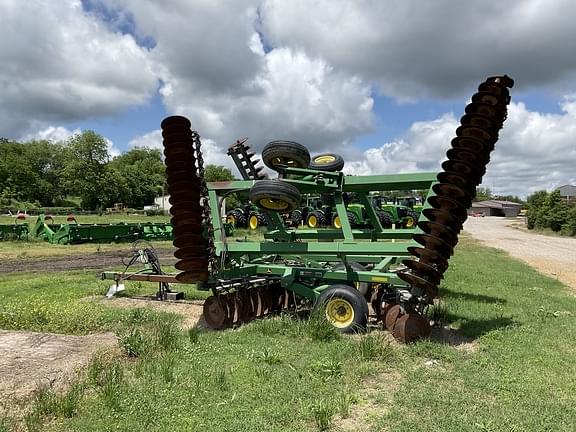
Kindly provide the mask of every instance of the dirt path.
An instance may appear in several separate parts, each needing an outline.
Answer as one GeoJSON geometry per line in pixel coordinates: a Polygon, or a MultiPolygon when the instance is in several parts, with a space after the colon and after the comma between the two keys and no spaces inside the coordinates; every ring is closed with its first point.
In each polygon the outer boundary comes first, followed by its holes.
{"type": "Polygon", "coordinates": [[[112,333],[97,334],[85,336],[74,336],[45,333],[0,330],[0,401],[8,402],[23,398],[28,396],[41,385],[46,384],[57,388],[62,385],[66,385],[74,375],[77,369],[85,366],[99,349],[108,348],[116,345],[116,336],[112,333]]]}
{"type": "Polygon", "coordinates": [[[556,278],[565,284],[576,290],[576,239],[565,237],[554,237],[537,234],[513,227],[518,224],[514,220],[496,217],[469,217],[464,225],[464,230],[486,245],[504,250],[514,257],[524,261],[543,274],[556,278]]]}
{"type": "MultiPolygon", "coordinates": [[[[65,271],[85,269],[105,270],[122,266],[122,258],[129,259],[129,253],[125,250],[111,251],[96,253],[37,258],[28,258],[4,260],[0,261],[0,273],[9,272],[55,271],[65,271]]],[[[176,261],[173,255],[173,248],[167,249],[157,249],[159,260],[162,265],[173,265],[176,261]]]]}

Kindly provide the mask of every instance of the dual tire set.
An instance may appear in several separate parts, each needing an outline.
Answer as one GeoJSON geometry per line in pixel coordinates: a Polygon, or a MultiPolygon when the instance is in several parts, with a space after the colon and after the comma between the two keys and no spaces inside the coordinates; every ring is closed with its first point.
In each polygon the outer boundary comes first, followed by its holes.
{"type": "MultiPolygon", "coordinates": [[[[344,165],[344,159],[339,155],[327,153],[311,157],[307,148],[299,143],[288,141],[272,141],[263,148],[262,155],[262,160],[267,167],[280,172],[284,167],[293,168],[304,168],[327,171],[340,171],[344,165]]],[[[283,213],[290,212],[299,207],[302,198],[298,188],[280,179],[266,179],[257,181],[251,189],[249,195],[250,201],[263,210],[283,213]]]]}

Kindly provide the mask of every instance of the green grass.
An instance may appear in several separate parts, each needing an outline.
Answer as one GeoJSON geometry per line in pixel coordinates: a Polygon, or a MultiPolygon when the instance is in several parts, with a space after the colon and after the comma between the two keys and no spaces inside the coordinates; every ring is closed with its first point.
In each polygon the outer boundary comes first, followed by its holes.
{"type": "MultiPolygon", "coordinates": [[[[112,281],[98,281],[95,273],[90,271],[76,271],[72,272],[40,273],[5,273],[0,280],[0,328],[14,330],[30,330],[81,335],[104,330],[123,331],[131,326],[154,321],[160,313],[145,309],[128,310],[112,307],[106,304],[104,297],[112,281]]],[[[155,284],[141,282],[127,282],[123,296],[140,295],[154,295],[156,288],[155,284]]],[[[191,285],[178,286],[186,291],[186,297],[190,299],[206,297],[207,293],[198,291],[191,285]]]]}
{"type": "MultiPolygon", "coordinates": [[[[102,325],[120,329],[119,334],[126,339],[123,358],[96,357],[79,383],[82,392],[58,396],[59,408],[43,409],[38,400],[32,407],[26,421],[34,430],[71,431],[145,430],[150,431],[302,431],[337,430],[343,417],[349,423],[367,425],[374,431],[572,431],[576,422],[576,297],[558,282],[543,276],[496,250],[483,248],[463,238],[442,286],[443,302],[432,314],[466,338],[468,350],[432,338],[405,347],[388,343],[379,331],[363,337],[345,337],[333,334],[317,316],[309,322],[286,316],[256,321],[235,330],[212,332],[198,330],[178,331],[173,317],[140,310],[114,316],[102,325]]],[[[29,298],[44,298],[33,303],[63,304],[66,316],[74,317],[65,305],[87,303],[96,317],[106,315],[99,304],[83,301],[82,296],[101,292],[106,288],[85,273],[47,278],[37,283],[22,280],[23,291],[12,289],[19,281],[10,274],[0,282],[0,305],[15,304],[26,310],[29,298]]],[[[48,327],[70,330],[69,320],[50,318],[48,327]]],[[[33,321],[22,321],[22,328],[39,326],[33,321]]],[[[82,331],[98,326],[82,325],[82,331]]]]}

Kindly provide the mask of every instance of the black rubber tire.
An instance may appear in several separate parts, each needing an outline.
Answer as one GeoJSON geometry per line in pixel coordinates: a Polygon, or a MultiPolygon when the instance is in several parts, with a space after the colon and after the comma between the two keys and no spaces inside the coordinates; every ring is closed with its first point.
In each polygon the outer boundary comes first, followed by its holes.
{"type": "Polygon", "coordinates": [[[292,227],[296,227],[300,226],[303,220],[302,210],[301,209],[297,209],[293,211],[292,212],[290,216],[291,222],[292,227]]]}
{"type": "Polygon", "coordinates": [[[340,171],[344,168],[344,161],[343,157],[337,154],[329,153],[324,153],[312,157],[310,162],[308,168],[315,170],[327,171],[331,172],[340,171]]]}
{"type": "Polygon", "coordinates": [[[378,211],[377,214],[379,221],[383,228],[391,228],[393,224],[393,219],[391,215],[387,212],[383,211],[378,211]]]}
{"type": "Polygon", "coordinates": [[[320,193],[320,197],[321,201],[324,205],[333,207],[335,206],[335,202],[334,193],[326,192],[320,193]]]}
{"type": "Polygon", "coordinates": [[[419,217],[418,213],[415,212],[411,210],[408,210],[405,218],[403,224],[405,228],[415,228],[417,225],[419,217]],[[408,221],[410,217],[414,222],[412,226],[409,226],[409,225],[408,221]]]}
{"type": "Polygon", "coordinates": [[[258,212],[253,211],[249,214],[248,223],[248,228],[252,230],[256,230],[260,227],[262,226],[261,220],[260,216],[258,212]],[[256,224],[254,227],[252,224],[252,219],[255,218],[256,224]]]}
{"type": "Polygon", "coordinates": [[[232,215],[235,217],[236,221],[234,225],[235,228],[244,228],[247,226],[247,222],[246,218],[244,214],[241,210],[237,209],[235,209],[227,212],[226,216],[232,215]]]}
{"type": "Polygon", "coordinates": [[[252,203],[266,211],[279,212],[290,212],[299,207],[301,199],[301,195],[298,188],[286,182],[279,180],[258,180],[252,187],[249,193],[249,198],[252,203]]]}
{"type": "Polygon", "coordinates": [[[348,211],[347,213],[347,217],[350,224],[351,228],[354,228],[358,226],[358,224],[356,220],[356,216],[352,212],[348,211]]]}
{"type": "Polygon", "coordinates": [[[294,168],[307,168],[310,162],[310,155],[308,149],[304,146],[298,143],[290,141],[281,141],[272,141],[265,146],[262,152],[262,160],[265,165],[273,170],[278,171],[278,165],[285,165],[294,168]]]}
{"type": "MultiPolygon", "coordinates": [[[[369,290],[369,283],[365,282],[359,282],[355,287],[362,295],[365,298],[369,290]]],[[[366,268],[361,264],[356,262],[348,261],[349,265],[353,270],[360,271],[366,271],[366,268]]],[[[333,269],[336,270],[345,269],[344,263],[340,263],[335,265],[333,269]]],[[[347,282],[352,283],[351,280],[347,282]]]]}
{"type": "Polygon", "coordinates": [[[326,226],[327,222],[324,212],[320,211],[321,210],[317,210],[309,213],[306,223],[309,228],[315,228],[322,227],[326,226]],[[311,216],[315,216],[317,221],[316,226],[312,226],[310,220],[311,216]]]}
{"type": "Polygon", "coordinates": [[[327,318],[329,322],[332,322],[338,331],[346,334],[364,332],[367,324],[369,311],[368,304],[360,292],[354,288],[343,284],[335,284],[324,290],[317,299],[314,306],[315,311],[323,314],[327,318]],[[328,310],[330,303],[335,299],[341,299],[348,303],[353,312],[353,316],[348,325],[340,326],[336,325],[330,318],[328,310]]]}

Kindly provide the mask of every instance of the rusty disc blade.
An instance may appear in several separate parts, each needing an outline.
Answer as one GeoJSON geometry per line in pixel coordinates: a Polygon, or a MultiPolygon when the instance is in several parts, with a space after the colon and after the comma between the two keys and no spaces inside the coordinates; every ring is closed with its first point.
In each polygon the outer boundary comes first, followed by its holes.
{"type": "Polygon", "coordinates": [[[473,126],[466,125],[462,125],[457,128],[456,133],[457,136],[467,137],[471,137],[482,140],[490,142],[495,141],[498,137],[498,133],[492,133],[483,129],[473,126]]]}
{"type": "Polygon", "coordinates": [[[252,319],[254,319],[260,316],[260,299],[258,291],[256,288],[252,288],[249,290],[252,306],[252,319]]]}
{"type": "Polygon", "coordinates": [[[207,257],[198,257],[200,258],[186,259],[176,262],[175,267],[176,269],[187,272],[192,272],[207,271],[208,267],[208,262],[207,257]]]}
{"type": "Polygon", "coordinates": [[[391,306],[388,310],[386,314],[385,320],[384,322],[385,326],[389,332],[393,332],[396,322],[401,314],[402,312],[400,305],[396,304],[391,306]]]}
{"type": "Polygon", "coordinates": [[[484,166],[490,161],[490,157],[483,153],[477,153],[463,149],[453,148],[447,151],[447,158],[451,160],[455,160],[462,161],[471,165],[476,166],[480,165],[484,166]]]}
{"type": "Polygon", "coordinates": [[[501,122],[504,117],[504,113],[505,109],[498,105],[493,105],[488,103],[478,102],[472,102],[466,106],[465,111],[466,114],[475,115],[481,115],[501,122]]]}
{"type": "Polygon", "coordinates": [[[507,88],[498,83],[494,82],[482,82],[478,87],[478,92],[485,92],[490,93],[494,95],[501,96],[504,101],[509,97],[509,92],[507,88]]]}
{"type": "Polygon", "coordinates": [[[409,343],[430,335],[431,329],[429,322],[425,318],[418,314],[414,313],[409,313],[401,316],[397,321],[392,333],[395,339],[403,343],[409,343]]]}
{"type": "Polygon", "coordinates": [[[485,91],[479,91],[472,96],[471,101],[474,103],[483,103],[495,106],[500,106],[505,107],[507,99],[489,92],[485,91]]]}
{"type": "Polygon", "coordinates": [[[443,171],[445,172],[440,172],[437,176],[438,182],[452,184],[461,188],[467,192],[471,195],[475,193],[476,183],[470,179],[458,173],[443,171]]]}
{"type": "Polygon", "coordinates": [[[372,303],[372,307],[375,312],[376,310],[376,313],[378,320],[382,322],[385,326],[386,318],[390,310],[395,304],[393,303],[382,303],[380,298],[375,298],[372,303]]]}
{"type": "Polygon", "coordinates": [[[433,283],[415,274],[407,272],[398,272],[397,274],[399,278],[411,285],[410,286],[422,289],[430,298],[435,298],[438,294],[438,287],[433,283]]]}
{"type": "Polygon", "coordinates": [[[423,230],[426,234],[430,234],[443,240],[448,244],[454,247],[458,242],[458,233],[454,231],[448,226],[434,222],[428,221],[422,221],[418,223],[418,227],[423,230]]]}
{"type": "Polygon", "coordinates": [[[220,299],[214,296],[209,296],[205,301],[203,307],[203,312],[204,318],[209,327],[213,329],[223,329],[226,319],[226,309],[220,299]]]}
{"type": "Polygon", "coordinates": [[[408,250],[412,255],[418,257],[420,261],[428,264],[436,266],[443,274],[448,267],[448,260],[443,256],[437,252],[433,250],[420,247],[409,247],[408,250]]]}
{"type": "Polygon", "coordinates": [[[176,235],[173,241],[173,245],[178,248],[182,248],[196,245],[200,244],[204,244],[205,240],[201,234],[185,234],[181,236],[176,235]]]}
{"type": "Polygon", "coordinates": [[[193,246],[186,247],[179,249],[177,249],[174,253],[175,258],[180,259],[201,258],[206,256],[206,248],[201,245],[195,245],[193,246]]]}
{"type": "Polygon", "coordinates": [[[445,225],[449,226],[452,230],[456,232],[460,232],[462,225],[462,221],[458,218],[456,214],[444,210],[432,208],[428,208],[423,210],[422,214],[430,221],[439,223],[445,225]]]}
{"type": "Polygon", "coordinates": [[[488,117],[478,114],[466,114],[460,119],[461,125],[468,125],[478,127],[485,130],[490,131],[491,134],[497,133],[502,126],[502,121],[499,119],[488,117]]]}
{"type": "Polygon", "coordinates": [[[172,208],[176,207],[175,212],[169,222],[174,226],[185,225],[192,223],[200,224],[202,220],[201,209],[198,203],[198,211],[191,211],[186,208],[183,208],[179,205],[173,206],[172,208]]]}
{"type": "Polygon", "coordinates": [[[441,238],[428,234],[415,234],[412,239],[426,248],[436,251],[443,256],[447,258],[452,255],[453,247],[448,243],[441,238]]]}
{"type": "Polygon", "coordinates": [[[452,148],[464,149],[468,151],[485,155],[487,157],[493,149],[493,145],[491,143],[473,138],[474,137],[455,137],[451,142],[452,148]]]}
{"type": "Polygon", "coordinates": [[[421,261],[413,260],[403,260],[402,263],[407,267],[413,271],[413,273],[423,277],[428,280],[432,282],[433,284],[438,285],[443,277],[443,275],[437,268],[425,263],[421,261]]]}
{"type": "Polygon", "coordinates": [[[161,125],[161,130],[176,128],[191,128],[191,123],[186,117],[177,115],[172,115],[174,116],[169,116],[162,120],[161,125]]]}
{"type": "Polygon", "coordinates": [[[183,283],[193,283],[208,280],[210,274],[206,271],[186,272],[187,271],[177,274],[176,277],[177,281],[183,283]]]}
{"type": "Polygon", "coordinates": [[[469,203],[472,199],[472,196],[469,191],[448,183],[438,183],[433,186],[433,190],[437,195],[448,198],[460,203],[460,206],[464,207],[464,211],[468,207],[469,203]]]}
{"type": "Polygon", "coordinates": [[[486,170],[485,165],[473,165],[468,163],[464,161],[456,160],[447,160],[442,163],[442,167],[446,172],[450,172],[459,174],[475,182],[485,174],[486,170]]]}
{"type": "Polygon", "coordinates": [[[449,212],[453,214],[460,220],[463,222],[467,219],[467,211],[465,206],[460,202],[449,197],[437,196],[433,196],[427,199],[429,204],[433,206],[434,208],[449,212]]]}

